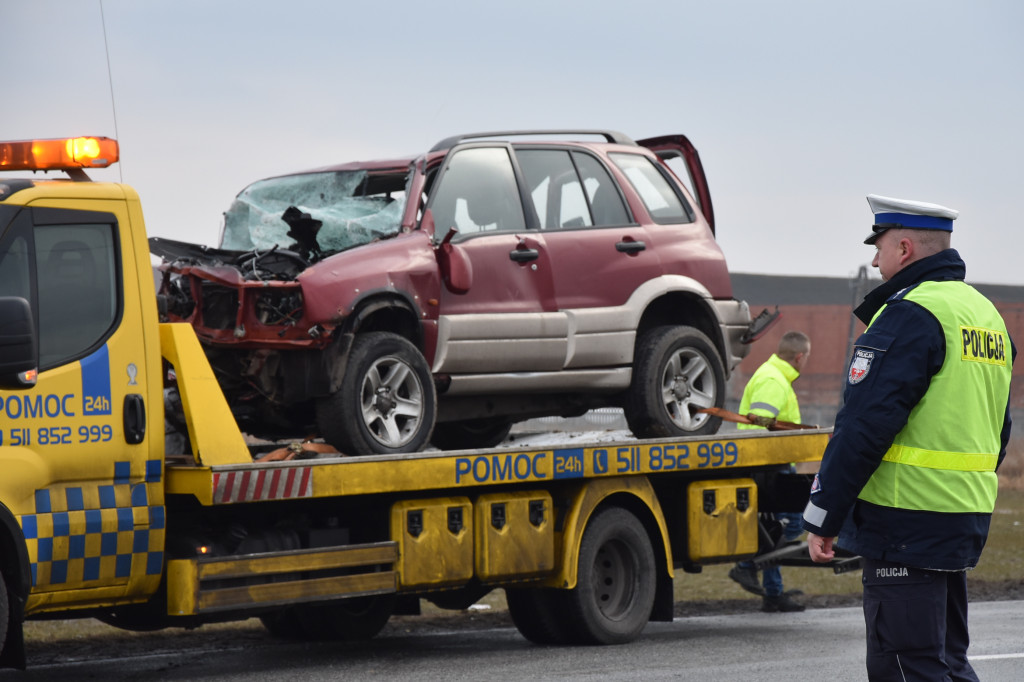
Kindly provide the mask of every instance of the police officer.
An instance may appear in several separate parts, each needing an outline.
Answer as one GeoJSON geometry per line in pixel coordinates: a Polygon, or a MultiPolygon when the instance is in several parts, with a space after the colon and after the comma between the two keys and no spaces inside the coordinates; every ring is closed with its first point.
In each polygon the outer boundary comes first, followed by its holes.
{"type": "Polygon", "coordinates": [[[986,539],[997,490],[996,470],[1004,456],[1010,432],[1008,398],[1014,350],[1003,320],[991,302],[964,282],[965,264],[949,243],[957,211],[933,204],[869,195],[867,200],[876,218],[872,233],[864,242],[877,248],[872,265],[880,271],[884,283],[868,294],[854,313],[869,326],[856,343],[848,369],[844,401],[803,516],[811,558],[822,563],[834,558],[833,537],[839,535],[835,544],[864,558],[863,580],[869,680],[978,680],[967,658],[968,640],[966,570],[976,565],[986,539]]]}
{"type": "MultiPolygon", "coordinates": [[[[799,331],[788,331],[781,337],[776,352],[753,373],[744,390],[739,407],[739,414],[755,419],[755,425],[739,424],[738,429],[765,429],[776,420],[800,423],[801,418],[798,400],[792,384],[799,376],[810,357],[811,343],[807,335],[799,331]]],[[[755,567],[751,561],[740,561],[727,574],[744,589],[763,597],[762,612],[796,612],[804,610],[804,606],[791,598],[792,593],[784,591],[781,570],[778,565],[766,566],[763,570],[762,586],[758,584],[755,567]]],[[[793,541],[803,533],[800,512],[777,512],[774,517],[783,524],[783,539],[793,541]]]]}

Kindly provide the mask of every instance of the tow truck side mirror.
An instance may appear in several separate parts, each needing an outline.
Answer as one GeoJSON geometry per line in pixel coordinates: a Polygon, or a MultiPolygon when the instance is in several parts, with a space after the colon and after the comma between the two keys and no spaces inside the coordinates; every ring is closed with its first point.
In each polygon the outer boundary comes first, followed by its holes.
{"type": "Polygon", "coordinates": [[[0,389],[20,389],[29,388],[35,385],[38,365],[38,348],[31,308],[27,300],[19,297],[0,297],[0,389]]]}

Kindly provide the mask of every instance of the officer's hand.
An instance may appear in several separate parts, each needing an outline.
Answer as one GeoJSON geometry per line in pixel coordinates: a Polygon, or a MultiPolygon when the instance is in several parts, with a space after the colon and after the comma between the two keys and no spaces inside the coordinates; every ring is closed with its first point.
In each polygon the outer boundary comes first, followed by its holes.
{"type": "Polygon", "coordinates": [[[807,541],[810,558],[817,563],[826,563],[832,560],[835,555],[833,548],[833,543],[834,539],[830,537],[824,537],[809,533],[807,541]]]}

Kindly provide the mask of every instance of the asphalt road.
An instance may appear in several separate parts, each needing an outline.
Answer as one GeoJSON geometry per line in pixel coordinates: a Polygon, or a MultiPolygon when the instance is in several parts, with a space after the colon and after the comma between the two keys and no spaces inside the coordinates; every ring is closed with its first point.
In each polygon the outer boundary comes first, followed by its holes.
{"type": "MultiPolygon", "coordinates": [[[[343,644],[282,642],[251,626],[208,638],[166,636],[154,639],[146,648],[91,650],[87,656],[69,656],[33,666],[27,673],[0,674],[0,678],[29,680],[199,680],[265,682],[298,679],[305,681],[352,679],[479,680],[496,678],[522,680],[675,680],[787,682],[802,680],[863,680],[864,628],[860,608],[813,609],[799,614],[749,614],[679,618],[672,623],[650,623],[637,641],[623,646],[550,648],[531,645],[510,627],[449,628],[392,627],[370,642],[343,644]]],[[[1024,676],[1024,601],[971,603],[972,659],[980,678],[988,682],[1019,682],[1024,676]]]]}

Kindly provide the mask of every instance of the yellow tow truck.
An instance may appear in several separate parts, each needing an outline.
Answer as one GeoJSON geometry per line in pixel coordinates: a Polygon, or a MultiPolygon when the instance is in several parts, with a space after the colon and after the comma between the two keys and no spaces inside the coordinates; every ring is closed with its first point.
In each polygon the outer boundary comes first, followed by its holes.
{"type": "Polygon", "coordinates": [[[445,608],[465,608],[496,587],[505,589],[512,620],[527,639],[543,643],[619,643],[635,638],[648,620],[672,620],[674,571],[699,572],[704,565],[753,557],[774,547],[758,515],[802,508],[808,489],[804,477],[775,475],[793,463],[819,461],[830,429],[736,433],[678,439],[636,440],[533,449],[506,448],[349,457],[295,441],[287,458],[265,456],[280,445],[250,445],[239,429],[191,325],[162,323],[139,196],[125,184],[90,182],[84,171],[117,162],[117,142],[107,138],[0,142],[0,171],[65,171],[70,179],[0,178],[0,667],[25,667],[22,622],[27,619],[93,617],[128,630],[183,626],[258,616],[272,633],[288,637],[353,639],[375,636],[393,613],[415,613],[422,598],[445,608]],[[188,433],[175,447],[165,432],[165,397],[174,390],[188,433]]]}

